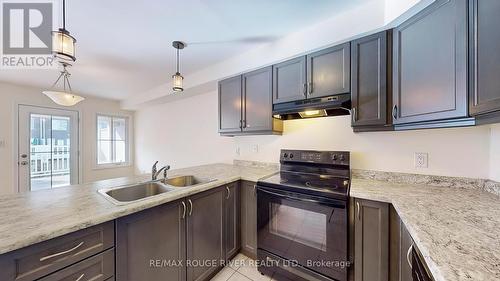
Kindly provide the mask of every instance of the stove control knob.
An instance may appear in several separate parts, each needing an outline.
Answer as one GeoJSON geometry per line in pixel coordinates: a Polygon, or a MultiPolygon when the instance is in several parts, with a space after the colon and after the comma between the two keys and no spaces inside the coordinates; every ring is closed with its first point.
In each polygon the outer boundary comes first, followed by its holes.
{"type": "Polygon", "coordinates": [[[283,155],[284,158],[287,158],[288,156],[287,152],[286,154],[285,152],[283,155]]]}
{"type": "Polygon", "coordinates": [[[340,161],[344,161],[345,160],[345,156],[342,154],[341,154],[339,159],[340,161]]]}
{"type": "Polygon", "coordinates": [[[337,159],[337,155],[335,154],[334,153],[331,157],[333,161],[336,161],[337,159]]]}
{"type": "Polygon", "coordinates": [[[290,156],[290,158],[291,160],[294,156],[291,152],[289,156],[290,156]]]}

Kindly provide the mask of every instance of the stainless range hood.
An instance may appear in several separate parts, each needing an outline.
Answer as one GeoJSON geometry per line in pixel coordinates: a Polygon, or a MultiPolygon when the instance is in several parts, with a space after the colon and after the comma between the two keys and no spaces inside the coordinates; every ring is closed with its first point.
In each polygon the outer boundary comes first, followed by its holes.
{"type": "Polygon", "coordinates": [[[348,115],[350,114],[351,104],[351,97],[349,92],[345,94],[341,94],[318,98],[311,98],[303,100],[282,103],[273,105],[273,113],[274,117],[285,120],[331,116],[348,115]]]}

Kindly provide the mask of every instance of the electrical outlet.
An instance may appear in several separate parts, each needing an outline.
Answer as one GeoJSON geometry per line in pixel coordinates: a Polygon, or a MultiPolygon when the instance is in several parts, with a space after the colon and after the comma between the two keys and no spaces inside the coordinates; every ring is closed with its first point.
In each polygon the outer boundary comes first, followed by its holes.
{"type": "Polygon", "coordinates": [[[241,154],[241,150],[239,146],[237,146],[235,151],[236,155],[240,156],[239,155],[241,154]]]}
{"type": "Polygon", "coordinates": [[[414,159],[415,163],[415,168],[428,168],[428,153],[415,153],[414,159]]]}
{"type": "Polygon", "coordinates": [[[252,148],[252,152],[256,154],[257,152],[258,154],[259,148],[257,144],[254,145],[252,145],[251,150],[252,148]]]}

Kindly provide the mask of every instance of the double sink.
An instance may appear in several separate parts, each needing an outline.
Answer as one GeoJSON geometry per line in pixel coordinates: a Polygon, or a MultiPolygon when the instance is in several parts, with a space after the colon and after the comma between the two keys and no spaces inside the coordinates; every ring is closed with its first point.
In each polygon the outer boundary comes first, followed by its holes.
{"type": "Polygon", "coordinates": [[[215,181],[215,179],[207,179],[201,178],[191,175],[181,176],[154,181],[145,182],[143,183],[116,188],[98,190],[98,192],[110,201],[117,205],[121,205],[137,201],[154,196],[175,190],[179,188],[189,187],[215,181]]]}

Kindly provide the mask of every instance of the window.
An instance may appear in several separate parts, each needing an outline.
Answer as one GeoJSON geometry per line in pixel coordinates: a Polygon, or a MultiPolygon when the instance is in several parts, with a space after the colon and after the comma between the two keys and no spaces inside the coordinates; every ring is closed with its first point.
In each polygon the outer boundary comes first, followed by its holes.
{"type": "Polygon", "coordinates": [[[97,166],[103,166],[111,164],[115,165],[120,164],[124,165],[129,163],[129,151],[128,128],[128,118],[126,117],[109,116],[103,115],[98,115],[97,118],[97,166]]]}

